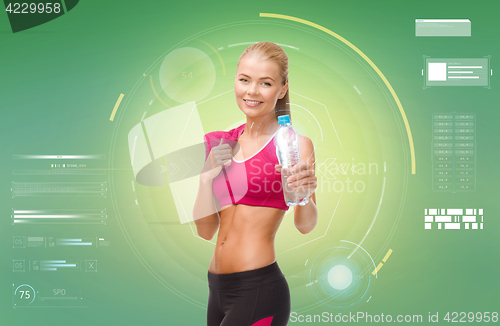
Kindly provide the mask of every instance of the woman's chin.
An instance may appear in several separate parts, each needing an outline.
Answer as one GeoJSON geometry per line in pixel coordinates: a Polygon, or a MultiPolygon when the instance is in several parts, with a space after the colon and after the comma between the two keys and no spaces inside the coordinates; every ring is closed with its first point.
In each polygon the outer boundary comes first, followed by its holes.
{"type": "Polygon", "coordinates": [[[249,118],[257,118],[261,117],[263,118],[271,114],[271,113],[274,114],[274,112],[268,113],[270,112],[265,112],[264,110],[255,108],[251,108],[245,107],[247,108],[241,108],[240,106],[240,110],[249,118]]]}

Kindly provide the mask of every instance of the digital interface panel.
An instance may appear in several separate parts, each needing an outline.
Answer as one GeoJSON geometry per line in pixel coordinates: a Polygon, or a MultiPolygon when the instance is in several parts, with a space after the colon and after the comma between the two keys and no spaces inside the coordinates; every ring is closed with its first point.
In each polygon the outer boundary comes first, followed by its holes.
{"type": "Polygon", "coordinates": [[[489,66],[489,62],[488,58],[460,58],[450,59],[426,58],[427,75],[426,86],[488,86],[490,73],[489,66]]]}

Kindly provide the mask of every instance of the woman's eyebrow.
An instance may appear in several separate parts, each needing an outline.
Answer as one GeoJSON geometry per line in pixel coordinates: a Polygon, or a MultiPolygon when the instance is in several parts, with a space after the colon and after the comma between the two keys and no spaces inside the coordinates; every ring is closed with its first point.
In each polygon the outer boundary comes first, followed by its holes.
{"type": "MultiPolygon", "coordinates": [[[[238,75],[246,77],[250,79],[251,79],[251,77],[243,73],[241,73],[238,75]]],[[[259,79],[263,80],[261,79],[271,79],[273,81],[275,80],[270,77],[262,77],[259,79]]]]}

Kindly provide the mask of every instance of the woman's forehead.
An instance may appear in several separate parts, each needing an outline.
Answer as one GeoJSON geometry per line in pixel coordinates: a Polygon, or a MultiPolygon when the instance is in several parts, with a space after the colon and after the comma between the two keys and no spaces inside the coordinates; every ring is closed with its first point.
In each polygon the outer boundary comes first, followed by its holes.
{"type": "Polygon", "coordinates": [[[257,79],[265,77],[272,77],[273,79],[279,77],[279,67],[277,63],[272,60],[268,59],[263,60],[255,56],[251,56],[247,55],[240,60],[237,71],[238,74],[244,74],[252,78],[256,78],[257,79]]]}

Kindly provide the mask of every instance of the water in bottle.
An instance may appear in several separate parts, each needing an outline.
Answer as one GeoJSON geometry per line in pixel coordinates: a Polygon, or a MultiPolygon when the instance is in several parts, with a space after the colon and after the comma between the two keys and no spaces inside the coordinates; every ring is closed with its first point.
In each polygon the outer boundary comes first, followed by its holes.
{"type": "Polygon", "coordinates": [[[280,125],[275,137],[275,141],[278,152],[278,157],[281,167],[282,182],[285,201],[288,206],[292,207],[296,205],[302,206],[308,203],[308,198],[298,198],[296,190],[288,186],[287,178],[292,174],[290,170],[293,166],[301,161],[299,147],[299,136],[291,124],[289,115],[283,115],[278,117],[278,122],[280,125]]]}

